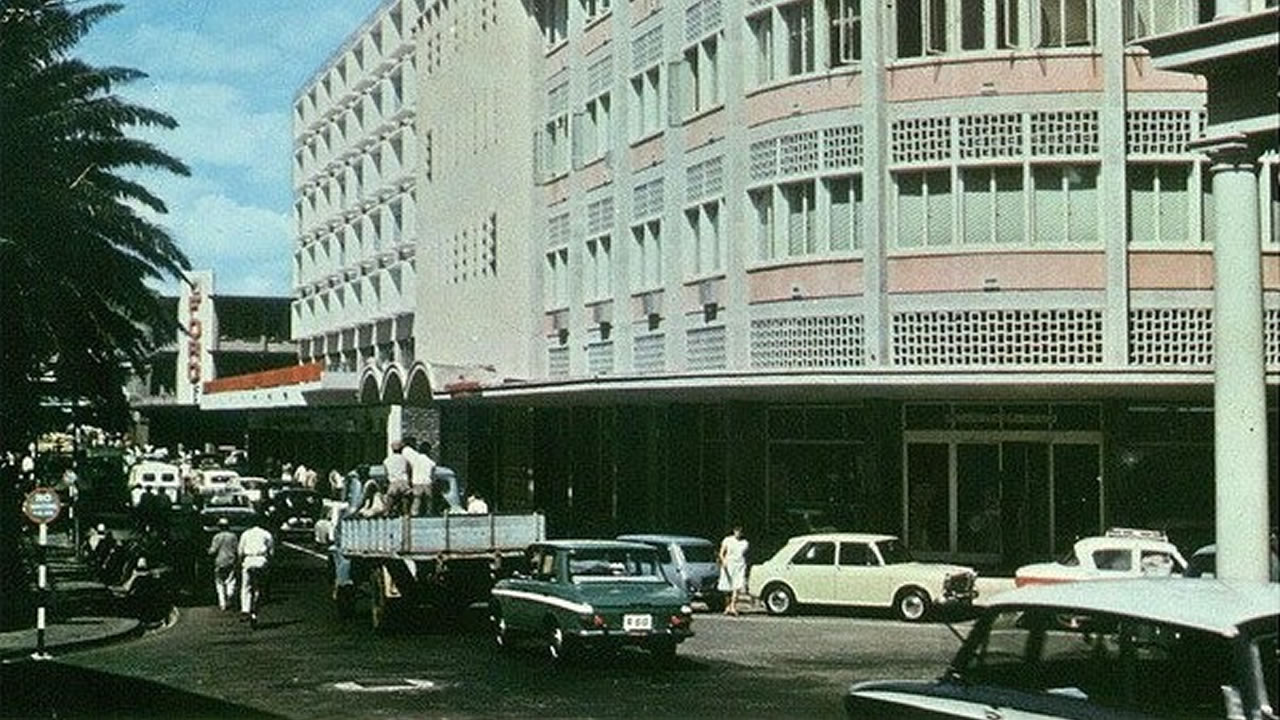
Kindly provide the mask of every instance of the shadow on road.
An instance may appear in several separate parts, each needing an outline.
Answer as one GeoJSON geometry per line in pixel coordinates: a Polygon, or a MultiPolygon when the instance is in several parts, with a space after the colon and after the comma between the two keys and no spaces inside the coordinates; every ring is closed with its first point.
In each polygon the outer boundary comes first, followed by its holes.
{"type": "Polygon", "coordinates": [[[154,682],[46,661],[0,665],[0,718],[278,718],[282,717],[249,707],[195,694],[154,682]]]}

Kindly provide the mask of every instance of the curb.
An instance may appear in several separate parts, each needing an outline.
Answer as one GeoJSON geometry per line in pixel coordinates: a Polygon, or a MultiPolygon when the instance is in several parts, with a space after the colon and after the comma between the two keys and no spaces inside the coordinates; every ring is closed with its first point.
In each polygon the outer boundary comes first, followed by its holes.
{"type": "MultiPolygon", "coordinates": [[[[96,636],[46,644],[46,653],[55,654],[104,645],[128,638],[142,635],[146,629],[142,623],[134,619],[124,625],[123,629],[96,636]]],[[[8,664],[13,662],[34,661],[31,657],[36,649],[34,645],[20,648],[0,651],[0,663],[8,664]]],[[[70,620],[100,620],[105,618],[81,617],[70,620]]],[[[171,623],[177,621],[171,613],[171,623]]]]}

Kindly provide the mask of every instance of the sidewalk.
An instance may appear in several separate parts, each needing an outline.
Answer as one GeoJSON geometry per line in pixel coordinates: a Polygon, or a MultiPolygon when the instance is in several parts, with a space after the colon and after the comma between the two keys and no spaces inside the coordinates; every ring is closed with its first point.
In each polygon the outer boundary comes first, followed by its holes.
{"type": "MultiPolygon", "coordinates": [[[[116,616],[118,603],[106,586],[94,578],[92,570],[76,556],[70,540],[65,533],[50,533],[46,559],[50,581],[53,591],[46,617],[45,652],[54,656],[73,649],[102,644],[142,633],[143,627],[137,619],[116,616]]],[[[8,662],[33,656],[37,649],[37,633],[33,611],[30,628],[0,633],[0,662],[8,662]]]]}

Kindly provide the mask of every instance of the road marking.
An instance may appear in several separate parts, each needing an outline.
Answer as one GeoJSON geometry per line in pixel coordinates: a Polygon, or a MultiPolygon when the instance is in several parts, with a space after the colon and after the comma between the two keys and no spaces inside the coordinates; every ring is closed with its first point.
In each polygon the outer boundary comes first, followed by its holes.
{"type": "Polygon", "coordinates": [[[323,560],[328,560],[328,555],[321,553],[309,548],[290,542],[284,541],[281,545],[323,560]]]}
{"type": "Polygon", "coordinates": [[[433,690],[439,688],[435,682],[428,680],[408,678],[393,680],[358,680],[333,683],[331,687],[337,690],[348,692],[379,693],[433,690]]]}

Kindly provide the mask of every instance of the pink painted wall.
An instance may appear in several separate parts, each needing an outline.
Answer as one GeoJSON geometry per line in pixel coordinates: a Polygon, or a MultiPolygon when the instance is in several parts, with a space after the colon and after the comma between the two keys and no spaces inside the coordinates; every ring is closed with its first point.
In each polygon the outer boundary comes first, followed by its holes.
{"type": "Polygon", "coordinates": [[[1096,92],[1102,89],[1101,60],[1098,56],[1077,54],[1053,57],[948,58],[930,62],[904,64],[888,69],[887,92],[890,102],[899,102],[973,96],[988,93],[997,95],[1046,94],[1074,92],[1096,92]]]}
{"type": "Polygon", "coordinates": [[[700,312],[704,309],[700,299],[700,287],[705,281],[713,286],[713,294],[719,305],[723,306],[726,300],[726,282],[724,276],[685,282],[682,288],[682,295],[683,311],[687,313],[692,312],[700,312]]]}
{"type": "Polygon", "coordinates": [[[1213,261],[1211,251],[1207,249],[1202,251],[1164,252],[1130,252],[1128,260],[1129,285],[1131,289],[1211,289],[1213,285],[1213,261]]]}
{"type": "Polygon", "coordinates": [[[1206,92],[1206,82],[1202,76],[1191,74],[1158,70],[1153,67],[1149,55],[1143,54],[1134,54],[1126,56],[1125,69],[1125,87],[1132,91],[1193,92],[1206,92]]]}
{"type": "Polygon", "coordinates": [[[1272,253],[1264,253],[1262,259],[1262,273],[1264,289],[1275,290],[1280,290],[1280,254],[1272,253]]]}
{"type": "Polygon", "coordinates": [[[569,176],[563,176],[544,186],[545,198],[545,206],[550,207],[565,201],[569,197],[570,187],[569,176]]]}
{"type": "Polygon", "coordinates": [[[584,190],[589,190],[603,185],[612,181],[612,175],[610,170],[602,157],[583,167],[577,174],[577,178],[580,185],[584,190]]]}
{"type": "Polygon", "coordinates": [[[1001,290],[1100,289],[1105,288],[1105,256],[1099,252],[1012,252],[1008,253],[977,253],[891,257],[887,264],[887,288],[889,293],[919,293],[980,291],[988,287],[986,281],[990,278],[995,280],[994,286],[1001,290]]]}
{"type": "Polygon", "coordinates": [[[861,101],[861,74],[849,72],[833,74],[828,76],[775,85],[748,95],[746,99],[747,122],[750,127],[794,115],[805,114],[840,108],[857,106],[861,101]]]}
{"type": "Polygon", "coordinates": [[[544,64],[545,78],[549,79],[566,69],[569,55],[567,42],[561,42],[546,56],[544,64]]]}
{"type": "Polygon", "coordinates": [[[725,133],[725,111],[723,106],[717,109],[700,116],[685,124],[685,151],[700,147],[723,138],[725,133]]]}
{"type": "Polygon", "coordinates": [[[583,55],[588,56],[608,43],[612,33],[612,15],[609,15],[586,28],[581,45],[583,55]]]}
{"type": "Polygon", "coordinates": [[[629,4],[629,14],[633,25],[638,24],[661,9],[661,0],[631,0],[629,4]]]}
{"type": "Polygon", "coordinates": [[[631,147],[629,151],[631,171],[637,171],[657,164],[662,161],[664,153],[663,136],[658,135],[631,147]]]}
{"type": "Polygon", "coordinates": [[[858,259],[844,260],[829,260],[751,270],[747,274],[748,298],[749,303],[758,303],[792,299],[795,295],[792,289],[798,287],[800,297],[807,298],[854,296],[864,294],[864,289],[862,261],[858,259]]]}
{"type": "MultiPolygon", "coordinates": [[[[633,317],[642,319],[645,317],[643,299],[644,295],[656,295],[659,299],[659,307],[662,308],[663,313],[668,312],[662,301],[665,290],[656,290],[632,295],[630,299],[630,311],[633,317]]],[[[615,318],[615,323],[621,319],[615,318]]]]}

